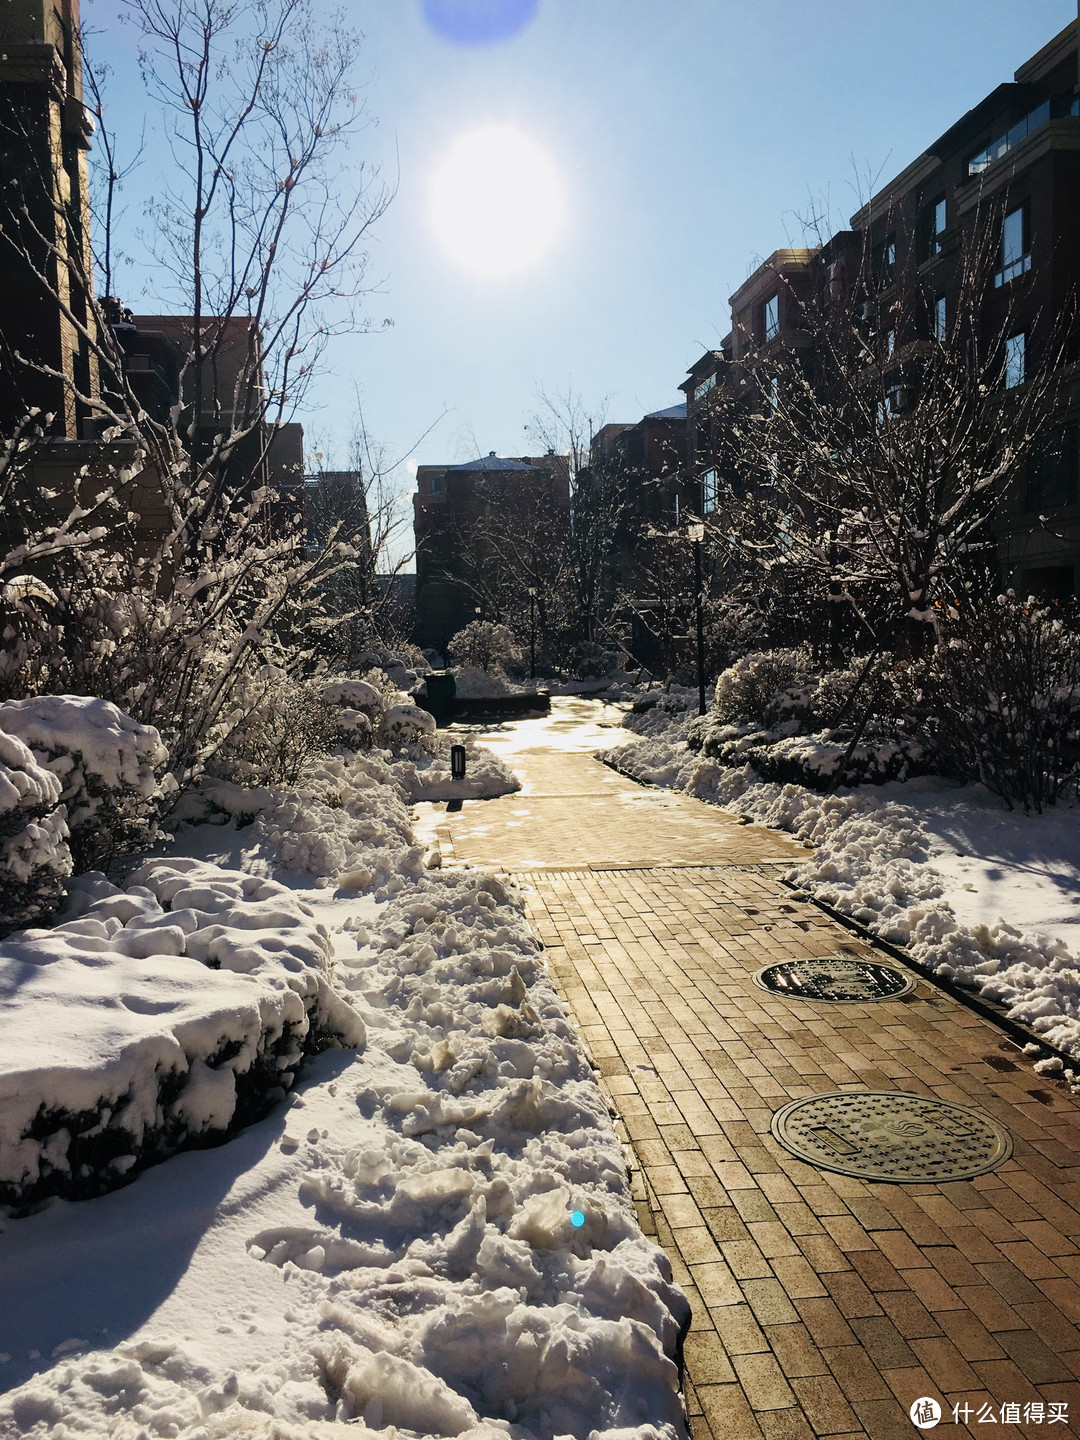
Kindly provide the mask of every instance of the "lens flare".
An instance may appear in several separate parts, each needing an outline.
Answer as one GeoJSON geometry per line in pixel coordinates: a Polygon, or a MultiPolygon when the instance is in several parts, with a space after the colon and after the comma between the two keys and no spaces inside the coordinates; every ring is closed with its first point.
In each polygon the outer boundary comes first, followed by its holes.
{"type": "Polygon", "coordinates": [[[439,164],[432,183],[430,215],[433,229],[443,247],[461,267],[487,277],[501,277],[524,271],[537,263],[552,247],[563,226],[565,210],[563,189],[555,164],[540,145],[516,129],[503,125],[490,125],[462,134],[454,141],[439,164]]]}
{"type": "Polygon", "coordinates": [[[508,40],[519,34],[531,24],[538,12],[539,0],[424,0],[423,7],[424,18],[432,30],[442,38],[459,45],[486,45],[508,40]]]}

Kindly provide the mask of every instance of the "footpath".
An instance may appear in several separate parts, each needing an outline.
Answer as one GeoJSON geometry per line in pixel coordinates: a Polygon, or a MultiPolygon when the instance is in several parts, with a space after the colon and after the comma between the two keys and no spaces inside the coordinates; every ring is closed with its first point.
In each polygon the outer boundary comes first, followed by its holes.
{"type": "MultiPolygon", "coordinates": [[[[799,850],[791,840],[685,796],[642,788],[591,758],[618,733],[597,728],[601,705],[564,699],[548,717],[491,731],[482,737],[522,778],[521,792],[494,800],[422,807],[421,823],[438,835],[446,864],[491,864],[514,874],[524,889],[532,923],[605,1086],[628,1152],[641,1226],[664,1246],[694,1311],[685,1346],[685,1390],[694,1440],[837,1440],[1080,1435],[1080,1099],[1042,1074],[1002,1031],[920,979],[892,998],[829,1004],[762,989],[753,977],[766,966],[832,957],[856,966],[886,959],[783,886],[779,876],[799,850]],[[1011,1137],[1012,1154],[983,1173],[948,1182],[884,1183],[803,1163],[773,1136],[773,1114],[792,1101],[836,1091],[911,1092],[988,1116],[1011,1137]]],[[[899,1113],[876,1123],[892,1160],[919,1174],[921,1123],[899,1113]]],[[[809,1140],[843,1164],[852,1148],[831,1123],[812,1125],[809,1140]]],[[[955,1112],[960,1159],[969,1136],[963,1112],[955,1112]]]]}

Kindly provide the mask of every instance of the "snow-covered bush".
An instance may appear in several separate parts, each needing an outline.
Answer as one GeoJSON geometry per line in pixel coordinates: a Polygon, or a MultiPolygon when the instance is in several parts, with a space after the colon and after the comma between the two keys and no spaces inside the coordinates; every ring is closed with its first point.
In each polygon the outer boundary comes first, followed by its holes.
{"type": "Polygon", "coordinates": [[[827,791],[835,785],[839,772],[843,785],[882,784],[926,773],[927,763],[925,749],[915,740],[872,736],[860,740],[852,747],[849,739],[836,740],[828,731],[817,734],[789,736],[763,743],[732,743],[726,756],[717,756],[730,765],[750,764],[763,779],[783,784],[795,783],[812,790],[827,791]]]}
{"type": "Polygon", "coordinates": [[[378,737],[380,742],[394,748],[414,744],[427,736],[434,736],[436,729],[436,721],[430,713],[412,704],[398,704],[386,709],[378,737]]]}
{"type": "Polygon", "coordinates": [[[716,683],[712,716],[720,725],[761,723],[766,717],[766,708],[780,692],[785,692],[810,680],[815,672],[809,650],[752,651],[721,673],[716,683]]]}
{"type": "Polygon", "coordinates": [[[71,874],[72,860],[67,841],[68,829],[60,799],[62,786],[58,777],[38,763],[27,744],[0,727],[0,934],[51,914],[62,898],[65,878],[71,874]]]}
{"type": "Polygon", "coordinates": [[[60,798],[66,806],[72,858],[77,873],[143,844],[151,837],[158,808],[170,788],[162,783],[169,756],[154,726],[143,726],[105,699],[74,695],[52,695],[7,702],[0,707],[0,728],[20,738],[32,751],[36,760],[60,779],[60,798]]]}
{"type": "Polygon", "coordinates": [[[357,654],[350,663],[351,669],[362,674],[373,670],[383,672],[397,690],[411,691],[417,686],[420,677],[431,669],[421,652],[416,646],[406,645],[393,650],[382,647],[371,647],[357,654]]]}
{"type": "Polygon", "coordinates": [[[704,636],[706,652],[712,667],[719,671],[725,669],[752,651],[761,651],[766,643],[767,626],[765,618],[757,606],[738,599],[721,596],[707,598],[704,607],[704,636]]]}
{"type": "Polygon", "coordinates": [[[74,882],[68,912],[54,928],[22,931],[0,949],[0,1204],[25,1205],[52,1193],[77,1198],[117,1187],[147,1165],[191,1144],[205,1144],[258,1117],[290,1088],[303,1057],[331,1045],[363,1045],[365,1026],[353,1006],[331,986],[331,947],[325,930],[290,889],[274,881],[183,858],[150,862],[131,874],[124,891],[95,874],[74,882]]]}
{"type": "Polygon", "coordinates": [[[464,665],[454,670],[455,695],[461,698],[476,699],[496,698],[514,693],[514,688],[502,673],[490,673],[473,665],[464,665]]]}
{"type": "Polygon", "coordinates": [[[652,691],[640,696],[633,702],[630,713],[624,719],[624,726],[638,734],[651,736],[667,733],[676,725],[680,730],[679,739],[685,738],[686,725],[690,720],[691,705],[696,699],[695,693],[684,688],[662,691],[652,691]]]}
{"type": "Polygon", "coordinates": [[[617,666],[618,655],[597,642],[584,641],[576,645],[570,653],[570,672],[577,679],[590,679],[606,677],[612,673],[617,666]]]}
{"type": "Polygon", "coordinates": [[[343,736],[336,707],[325,698],[325,689],[316,682],[299,682],[277,667],[266,664],[253,677],[246,677],[234,700],[234,713],[240,714],[209,765],[213,774],[251,785],[289,785],[297,783],[307,763],[315,757],[330,752],[343,736]]]}
{"type": "Polygon", "coordinates": [[[942,623],[942,643],[924,663],[913,667],[929,701],[923,716],[928,741],[942,772],[962,780],[979,780],[1008,804],[1039,812],[1057,801],[1066,787],[1080,776],[1080,637],[1075,610],[1063,612],[1032,599],[1023,600],[1010,593],[980,604],[966,605],[942,623]]]}
{"type": "Polygon", "coordinates": [[[496,673],[504,671],[507,664],[521,656],[521,648],[508,626],[487,621],[473,621],[452,637],[448,644],[448,656],[458,665],[475,667],[488,673],[496,673]]]}

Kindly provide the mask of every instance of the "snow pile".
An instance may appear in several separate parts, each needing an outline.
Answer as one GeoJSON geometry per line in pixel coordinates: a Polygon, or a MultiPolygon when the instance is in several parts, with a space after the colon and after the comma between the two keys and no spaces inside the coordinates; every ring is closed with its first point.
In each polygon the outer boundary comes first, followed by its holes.
{"type": "Polygon", "coordinates": [[[65,812],[60,805],[61,783],[57,776],[38,762],[26,744],[0,728],[0,932],[39,918],[55,909],[62,897],[64,880],[72,871],[65,812]]]}
{"type": "Polygon", "coordinates": [[[52,695],[7,702],[0,706],[0,728],[24,741],[40,764],[60,778],[76,869],[83,869],[146,838],[150,816],[165,793],[161,780],[169,756],[155,727],[142,725],[108,701],[98,697],[52,695]]]}
{"type": "Polygon", "coordinates": [[[420,746],[412,746],[394,759],[393,772],[406,786],[412,802],[491,798],[520,790],[520,781],[501,759],[486,747],[476,745],[471,736],[452,736],[441,734],[433,741],[434,753],[420,746]],[[462,779],[454,779],[451,772],[450,749],[456,743],[464,744],[466,752],[466,773],[462,779]]]}
{"type": "Polygon", "coordinates": [[[687,727],[692,718],[696,718],[697,694],[678,686],[669,690],[648,692],[634,700],[630,714],[624,719],[624,727],[637,734],[645,736],[656,735],[665,736],[670,741],[685,739],[687,727]]]}
{"type": "MultiPolygon", "coordinates": [[[[937,845],[916,804],[903,803],[904,784],[822,795],[798,785],[766,782],[749,766],[731,767],[689,751],[672,733],[669,739],[656,736],[621,746],[600,757],[643,782],[666,786],[733,810],[757,822],[788,831],[815,851],[812,859],[792,867],[786,877],[893,943],[902,944],[919,964],[1004,1006],[1009,1018],[1029,1026],[1057,1048],[1080,1059],[1080,963],[1063,940],[1035,928],[1025,930],[1004,919],[971,923],[958,916],[947,878],[932,864],[937,845]]],[[[913,799],[933,790],[956,790],[941,781],[912,782],[913,799]]]]}
{"type": "MultiPolygon", "coordinates": [[[[471,1440],[545,1440],[558,1435],[625,1440],[673,1440],[686,1433],[673,1354],[689,1313],[662,1252],[640,1235],[627,1191],[624,1159],[591,1070],[574,1037],[511,891],[494,877],[471,872],[427,877],[388,905],[376,924],[347,920],[337,976],[365,1018],[369,1040],[362,1054],[312,1062],[328,1083],[309,1083],[294,1097],[279,1144],[258,1146],[259,1161],[213,1209],[213,1226],[157,1312],[115,1348],[74,1356],[81,1342],[60,1330],[57,1364],[0,1399],[0,1437],[177,1437],[181,1440],[247,1435],[279,1440],[326,1440],[332,1435],[464,1436],[471,1440]],[[268,1337],[254,1321],[253,1304],[260,1322],[275,1304],[285,1319],[268,1337]]],[[[138,1186],[107,1199],[119,1208],[138,1202],[138,1186]]]]}
{"type": "Polygon", "coordinates": [[[182,799],[173,819],[188,822],[222,819],[243,823],[254,820],[254,834],[267,841],[284,866],[293,871],[332,879],[345,889],[377,889],[417,875],[422,867],[422,850],[413,844],[408,807],[410,766],[389,764],[394,759],[388,752],[358,751],[324,758],[308,766],[301,784],[291,788],[245,787],[221,779],[207,779],[182,799]]]}
{"type": "Polygon", "coordinates": [[[355,1010],[330,987],[331,949],[326,933],[303,902],[277,882],[179,858],[150,862],[134,872],[125,891],[94,874],[73,881],[68,908],[55,928],[21,931],[0,945],[0,1201],[19,1206],[53,1193],[72,1197],[97,1193],[123,1182],[129,1173],[191,1142],[250,1119],[291,1086],[301,1057],[330,1043],[361,1044],[365,1029],[355,1010]]]}

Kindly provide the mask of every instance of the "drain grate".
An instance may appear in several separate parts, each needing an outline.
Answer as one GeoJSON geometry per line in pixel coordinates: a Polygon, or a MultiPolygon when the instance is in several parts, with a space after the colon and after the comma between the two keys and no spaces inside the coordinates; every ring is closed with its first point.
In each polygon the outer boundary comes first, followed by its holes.
{"type": "Polygon", "coordinates": [[[983,1112],[906,1092],[840,1091],[790,1102],[774,1114],[771,1128],[776,1140],[795,1156],[815,1167],[865,1179],[897,1183],[941,1183],[968,1179],[989,1172],[1012,1155],[1012,1140],[1007,1130],[983,1112]]]}
{"type": "Polygon", "coordinates": [[[831,956],[783,962],[766,967],[754,976],[755,983],[771,992],[797,998],[832,1003],[874,1001],[902,996],[914,988],[914,979],[894,966],[845,956],[831,956]]]}

